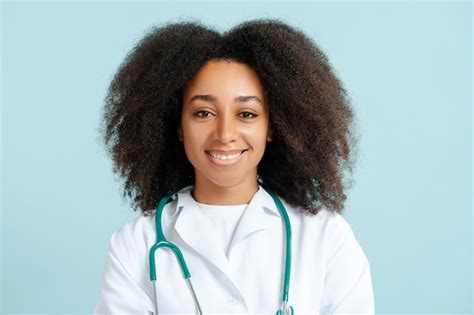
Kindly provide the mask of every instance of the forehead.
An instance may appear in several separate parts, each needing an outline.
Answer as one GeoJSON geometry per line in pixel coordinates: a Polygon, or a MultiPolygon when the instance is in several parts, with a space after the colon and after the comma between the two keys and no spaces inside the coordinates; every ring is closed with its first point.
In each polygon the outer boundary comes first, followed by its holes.
{"type": "Polygon", "coordinates": [[[264,96],[264,90],[257,74],[251,67],[246,64],[234,61],[222,60],[213,60],[206,63],[188,83],[185,89],[185,94],[193,93],[195,92],[200,93],[227,94],[225,93],[238,94],[247,94],[252,93],[260,96],[264,96]]]}

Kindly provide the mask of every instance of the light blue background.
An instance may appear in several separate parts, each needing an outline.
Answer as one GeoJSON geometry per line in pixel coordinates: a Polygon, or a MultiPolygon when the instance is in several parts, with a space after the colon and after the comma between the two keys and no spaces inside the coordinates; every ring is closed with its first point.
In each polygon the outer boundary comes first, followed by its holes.
{"type": "Polygon", "coordinates": [[[357,114],[361,137],[359,163],[344,215],[351,225],[371,264],[377,313],[471,313],[472,309],[472,91],[472,7],[471,3],[407,2],[274,3],[268,1],[257,4],[247,2],[233,3],[139,3],[2,3],[1,126],[1,283],[1,313],[91,313],[97,299],[109,238],[114,231],[137,216],[121,198],[121,186],[112,176],[111,164],[98,141],[98,125],[106,89],[114,72],[127,53],[153,24],[195,17],[222,31],[249,18],[276,17],[300,28],[315,40],[327,55],[348,90],[357,114]]]}

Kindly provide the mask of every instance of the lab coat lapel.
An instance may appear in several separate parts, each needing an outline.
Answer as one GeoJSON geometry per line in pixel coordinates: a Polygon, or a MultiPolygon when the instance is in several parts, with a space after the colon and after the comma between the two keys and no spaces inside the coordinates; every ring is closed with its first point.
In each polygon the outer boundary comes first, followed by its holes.
{"type": "Polygon", "coordinates": [[[212,232],[213,227],[212,226],[201,211],[190,193],[193,186],[189,186],[185,190],[178,194],[178,202],[177,207],[180,211],[175,226],[176,230],[184,242],[227,275],[231,273],[229,264],[225,254],[220,251],[220,246],[217,242],[219,241],[212,232]]]}
{"type": "MultiPolygon", "coordinates": [[[[228,260],[224,253],[220,251],[220,247],[215,236],[212,232],[212,227],[199,209],[191,193],[193,186],[189,186],[178,192],[178,199],[177,208],[179,212],[176,220],[175,229],[184,242],[219,269],[236,285],[235,276],[232,271],[228,260]]],[[[270,195],[259,185],[259,189],[249,203],[238,224],[230,245],[230,250],[239,242],[255,233],[266,229],[270,219],[279,218],[279,213],[270,195]]]]}
{"type": "Polygon", "coordinates": [[[271,198],[261,185],[251,200],[246,210],[243,214],[237,227],[230,245],[230,252],[236,244],[255,233],[267,229],[269,225],[272,221],[272,217],[279,217],[278,211],[275,207],[271,198]]]}

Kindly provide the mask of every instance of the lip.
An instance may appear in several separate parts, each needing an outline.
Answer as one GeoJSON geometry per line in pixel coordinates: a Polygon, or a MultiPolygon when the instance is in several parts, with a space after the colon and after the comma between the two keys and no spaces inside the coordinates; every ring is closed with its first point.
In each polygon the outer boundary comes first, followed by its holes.
{"type": "MultiPolygon", "coordinates": [[[[248,150],[246,149],[244,150],[225,151],[211,150],[214,152],[218,152],[218,153],[222,152],[226,152],[228,154],[233,154],[230,152],[238,153],[243,151],[245,151],[235,158],[230,160],[220,160],[215,158],[210,155],[209,151],[205,151],[206,154],[209,158],[212,163],[219,166],[231,166],[237,164],[243,157],[246,154],[248,150]]],[[[223,154],[225,153],[220,153],[223,154]]]]}

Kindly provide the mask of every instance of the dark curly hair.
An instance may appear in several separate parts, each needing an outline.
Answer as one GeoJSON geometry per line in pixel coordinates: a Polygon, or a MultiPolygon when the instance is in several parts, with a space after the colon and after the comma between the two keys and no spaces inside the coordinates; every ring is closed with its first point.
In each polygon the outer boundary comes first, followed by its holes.
{"type": "Polygon", "coordinates": [[[100,129],[102,139],[113,161],[115,174],[125,180],[123,196],[131,199],[134,212],[139,207],[145,214],[154,209],[162,196],[177,189],[181,183],[194,180],[194,168],[188,160],[176,131],[181,117],[183,89],[203,65],[212,60],[230,60],[246,64],[255,70],[265,91],[268,102],[270,124],[273,131],[273,141],[267,144],[264,155],[257,168],[258,180],[301,211],[317,214],[322,207],[341,214],[346,198],[345,190],[352,185],[353,167],[355,163],[354,155],[357,138],[354,133],[353,114],[347,94],[340,81],[335,75],[327,58],[314,42],[301,31],[276,19],[259,19],[240,23],[230,30],[221,34],[197,21],[171,23],[152,27],[125,58],[114,77],[107,92],[100,129]]]}

